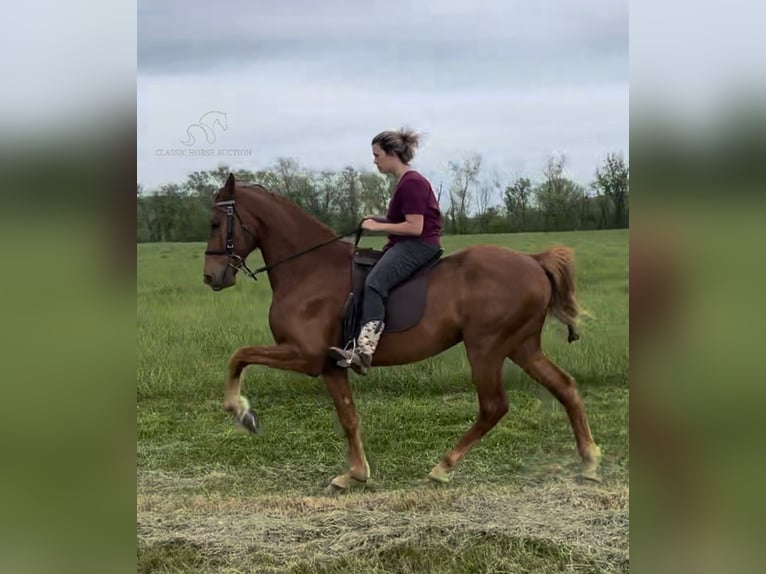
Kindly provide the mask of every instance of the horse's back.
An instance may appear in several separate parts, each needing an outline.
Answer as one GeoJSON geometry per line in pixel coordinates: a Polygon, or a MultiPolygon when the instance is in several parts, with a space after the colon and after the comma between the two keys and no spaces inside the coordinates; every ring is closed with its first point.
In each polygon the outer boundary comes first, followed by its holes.
{"type": "Polygon", "coordinates": [[[530,307],[547,306],[551,292],[550,283],[541,265],[530,255],[505,247],[481,244],[467,247],[445,257],[434,270],[432,277],[433,295],[440,300],[450,299],[456,303],[465,303],[472,301],[493,307],[514,305],[521,302],[530,307]]]}
{"type": "Polygon", "coordinates": [[[485,244],[479,244],[466,247],[448,256],[442,258],[439,267],[442,267],[444,273],[466,272],[472,276],[479,273],[488,277],[504,278],[509,277],[523,277],[527,281],[534,279],[545,279],[544,271],[538,262],[530,255],[507,247],[485,244]]]}

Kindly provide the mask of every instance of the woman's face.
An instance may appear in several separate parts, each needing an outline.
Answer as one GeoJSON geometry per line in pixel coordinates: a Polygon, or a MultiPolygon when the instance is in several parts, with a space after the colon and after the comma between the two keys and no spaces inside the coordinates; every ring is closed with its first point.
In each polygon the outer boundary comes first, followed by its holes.
{"type": "Polygon", "coordinates": [[[374,163],[381,173],[392,173],[396,156],[393,154],[389,155],[377,144],[372,145],[372,151],[374,159],[374,163]]]}

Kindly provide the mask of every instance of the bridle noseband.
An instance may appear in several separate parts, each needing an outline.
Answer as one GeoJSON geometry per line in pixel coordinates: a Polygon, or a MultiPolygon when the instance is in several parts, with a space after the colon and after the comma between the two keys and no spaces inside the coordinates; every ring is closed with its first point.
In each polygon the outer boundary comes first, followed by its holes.
{"type": "Polygon", "coordinates": [[[251,271],[247,266],[244,260],[238,255],[234,253],[233,237],[234,227],[234,217],[236,217],[244,231],[249,234],[255,239],[255,235],[249,230],[240,217],[235,208],[235,200],[228,200],[215,203],[215,209],[225,208],[225,212],[227,217],[226,223],[227,227],[226,234],[226,242],[224,250],[206,250],[204,255],[225,255],[229,257],[228,265],[238,270],[241,270],[256,281],[257,279],[256,274],[260,270],[251,271]]]}
{"type": "Polygon", "coordinates": [[[216,209],[225,208],[227,229],[226,234],[226,242],[224,250],[206,250],[203,254],[218,256],[225,255],[229,257],[228,265],[243,272],[257,281],[256,275],[319,248],[337,241],[351,235],[356,235],[355,246],[359,243],[362,231],[361,223],[353,230],[347,233],[339,235],[332,239],[295,254],[273,264],[260,267],[251,271],[242,257],[234,253],[233,237],[235,216],[243,230],[255,240],[255,234],[247,228],[236,210],[234,199],[217,202],[213,205],[216,209]]]}

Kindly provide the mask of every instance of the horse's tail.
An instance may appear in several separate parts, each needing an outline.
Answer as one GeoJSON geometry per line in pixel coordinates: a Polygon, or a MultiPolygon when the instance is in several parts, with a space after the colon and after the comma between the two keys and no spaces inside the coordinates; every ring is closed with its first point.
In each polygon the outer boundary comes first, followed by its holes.
{"type": "Polygon", "coordinates": [[[581,310],[575,298],[575,285],[573,265],[574,251],[570,248],[557,246],[531,256],[542,266],[552,285],[552,295],[547,312],[566,325],[569,329],[571,343],[572,333],[576,334],[576,328],[581,314],[581,310]]]}

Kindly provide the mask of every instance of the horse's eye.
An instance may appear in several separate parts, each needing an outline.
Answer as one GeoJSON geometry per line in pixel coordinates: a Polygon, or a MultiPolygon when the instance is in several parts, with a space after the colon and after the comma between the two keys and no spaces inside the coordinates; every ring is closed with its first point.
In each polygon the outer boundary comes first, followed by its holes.
{"type": "Polygon", "coordinates": [[[219,228],[220,226],[220,224],[216,222],[212,222],[210,227],[211,227],[212,230],[215,230],[219,228]]]}

